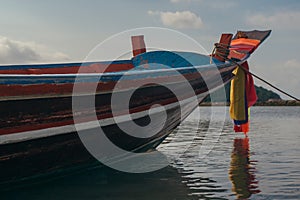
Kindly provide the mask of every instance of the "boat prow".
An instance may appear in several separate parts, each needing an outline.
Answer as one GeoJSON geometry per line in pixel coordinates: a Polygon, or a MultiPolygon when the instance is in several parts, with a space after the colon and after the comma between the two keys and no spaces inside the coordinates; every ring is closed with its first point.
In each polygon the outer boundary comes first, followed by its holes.
{"type": "MultiPolygon", "coordinates": [[[[107,138],[118,147],[128,152],[143,152],[155,149],[198,105],[209,93],[211,89],[215,90],[230,81],[233,77],[232,71],[236,68],[235,64],[211,56],[188,52],[157,51],[147,52],[142,37],[133,37],[133,58],[129,60],[122,60],[102,62],[25,65],[12,65],[0,66],[0,119],[0,178],[0,182],[14,181],[23,177],[27,177],[95,161],[82,143],[77,133],[75,122],[80,124],[81,130],[89,133],[97,131],[95,124],[100,124],[107,138]],[[131,127],[132,122],[141,127],[149,127],[130,134],[119,127],[131,127]],[[92,107],[80,102],[74,111],[74,99],[84,102],[88,99],[95,101],[92,107]],[[113,101],[114,96],[120,97],[131,94],[128,102],[124,102],[122,98],[113,101]],[[155,134],[149,135],[149,130],[160,127],[155,134]],[[158,104],[164,108],[157,107],[158,104]]],[[[229,39],[232,44],[231,57],[238,55],[237,61],[243,63],[255,49],[245,52],[249,41],[238,41],[229,39]],[[242,57],[241,53],[247,55],[242,57]]],[[[255,48],[264,40],[260,39],[255,48]]],[[[101,145],[101,141],[96,141],[101,145]]]]}

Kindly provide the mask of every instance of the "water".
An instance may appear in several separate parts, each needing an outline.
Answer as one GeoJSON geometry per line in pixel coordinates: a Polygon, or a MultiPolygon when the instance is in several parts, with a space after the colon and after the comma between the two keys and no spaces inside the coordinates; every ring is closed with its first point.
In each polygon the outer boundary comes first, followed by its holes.
{"type": "Polygon", "coordinates": [[[300,107],[253,107],[251,111],[251,121],[250,132],[246,138],[243,134],[233,133],[231,120],[227,116],[221,131],[217,128],[222,121],[222,114],[225,108],[217,107],[217,116],[211,121],[209,107],[200,107],[201,121],[197,120],[197,115],[194,113],[182,123],[178,131],[168,137],[163,144],[159,146],[159,150],[167,155],[170,160],[170,166],[155,172],[144,174],[128,174],[116,171],[103,167],[98,167],[81,171],[64,176],[31,183],[1,192],[1,199],[106,199],[110,200],[121,199],[210,199],[300,199],[300,107]]]}
{"type": "MultiPolygon", "coordinates": [[[[232,132],[232,124],[230,119],[226,118],[224,128],[217,143],[209,154],[204,159],[197,159],[197,153],[200,147],[189,148],[184,155],[189,155],[187,159],[183,159],[183,166],[177,166],[175,161],[174,166],[184,172],[189,172],[187,184],[192,191],[191,194],[202,199],[268,199],[300,199],[300,133],[300,107],[254,107],[251,111],[251,121],[250,132],[247,138],[242,134],[237,134],[232,132]]],[[[209,115],[200,115],[202,116],[198,130],[205,125],[205,119],[209,120],[209,115]]],[[[190,122],[194,122],[192,116],[181,126],[191,126],[190,122]]],[[[205,111],[200,113],[209,113],[209,108],[200,108],[205,111]]],[[[161,148],[166,150],[169,154],[173,153],[163,146],[161,148]]],[[[203,140],[208,139],[204,135],[203,140]]],[[[201,136],[202,131],[197,134],[201,136]]],[[[215,127],[208,127],[212,129],[215,127]]]]}

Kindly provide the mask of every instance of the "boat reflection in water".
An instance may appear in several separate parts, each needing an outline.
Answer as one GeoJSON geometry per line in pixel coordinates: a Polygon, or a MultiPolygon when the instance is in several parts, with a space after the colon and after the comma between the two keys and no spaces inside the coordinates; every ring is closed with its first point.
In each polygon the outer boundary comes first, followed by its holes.
{"type": "Polygon", "coordinates": [[[39,183],[35,180],[30,180],[25,184],[19,187],[13,188],[11,187],[3,191],[0,188],[1,196],[1,200],[10,199],[19,199],[21,196],[23,200],[31,200],[36,199],[51,200],[55,199],[60,200],[70,199],[75,200],[93,200],[97,199],[118,200],[138,200],[143,199],[147,200],[162,199],[166,200],[179,199],[188,199],[192,200],[197,198],[188,196],[191,192],[189,188],[183,183],[184,181],[176,169],[172,167],[167,167],[158,171],[144,174],[131,174],[117,171],[104,166],[97,166],[88,170],[84,169],[77,173],[72,172],[65,176],[68,172],[61,173],[62,176],[55,179],[52,175],[50,179],[43,178],[39,183]]]}
{"type": "Polygon", "coordinates": [[[231,156],[231,162],[229,172],[229,177],[232,183],[232,190],[235,194],[237,197],[237,199],[245,199],[249,198],[252,194],[260,193],[260,190],[258,188],[258,182],[255,178],[255,169],[256,161],[252,160],[250,160],[249,139],[247,136],[244,138],[235,138],[234,141],[234,147],[231,156]]]}

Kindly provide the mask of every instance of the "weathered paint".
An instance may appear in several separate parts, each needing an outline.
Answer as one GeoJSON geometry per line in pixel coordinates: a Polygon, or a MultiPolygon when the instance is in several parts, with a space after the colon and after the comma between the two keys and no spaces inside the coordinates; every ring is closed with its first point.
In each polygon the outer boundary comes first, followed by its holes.
{"type": "MultiPolygon", "coordinates": [[[[185,52],[151,52],[137,56],[130,61],[114,61],[115,65],[126,65],[133,63],[134,68],[128,71],[117,71],[104,73],[100,74],[94,73],[66,74],[60,69],[65,69],[72,68],[73,65],[64,66],[63,64],[57,65],[33,65],[34,70],[39,70],[50,69],[60,74],[0,74],[0,100],[40,98],[60,96],[68,96],[72,95],[73,85],[76,79],[76,84],[81,88],[83,94],[95,92],[94,91],[88,92],[90,87],[96,83],[99,85],[96,93],[105,93],[115,91],[127,90],[133,88],[137,85],[142,85],[149,82],[166,84],[177,83],[182,75],[189,81],[197,79],[202,79],[198,72],[207,77],[215,77],[216,71],[209,64],[209,57],[198,54],[185,52]],[[147,69],[144,69],[144,63],[146,59],[148,63],[147,69]],[[122,84],[118,84],[119,88],[113,88],[118,81],[122,84]],[[169,66],[169,68],[158,69],[162,66],[169,66]]],[[[231,71],[232,66],[228,63],[217,63],[219,70],[231,71]]],[[[87,68],[91,65],[96,65],[95,63],[85,64],[83,68],[87,68]]],[[[20,71],[21,66],[10,66],[20,71]]],[[[28,66],[24,66],[25,70],[29,70],[28,66]]]]}
{"type": "MultiPolygon", "coordinates": [[[[42,174],[54,171],[54,170],[77,165],[88,162],[96,162],[86,150],[75,132],[70,131],[56,136],[39,138],[15,143],[0,145],[0,170],[7,172],[0,176],[0,183],[17,180],[20,178],[35,175],[42,174]],[[46,156],[47,161],[44,161],[46,156]],[[18,170],[22,173],[17,173],[18,170]]],[[[181,118],[180,105],[166,109],[167,117],[166,122],[162,130],[154,136],[147,138],[136,138],[125,133],[115,124],[102,127],[107,137],[116,145],[128,151],[138,152],[153,149],[169,134],[177,127],[182,119],[181,118]]],[[[136,124],[147,124],[150,116],[146,115],[135,119],[136,124]]],[[[195,108],[186,103],[184,108],[183,119],[195,108]]],[[[90,131],[97,131],[92,128],[87,130],[86,129],[87,136],[90,131]]],[[[207,95],[203,94],[198,98],[202,99],[207,95]]]]}
{"type": "MultiPolygon", "coordinates": [[[[0,116],[2,120],[0,122],[0,134],[10,134],[23,131],[36,130],[43,128],[47,128],[65,125],[73,123],[72,118],[72,97],[70,93],[68,96],[62,97],[54,96],[31,99],[7,100],[0,101],[1,111],[0,116]]],[[[189,81],[194,90],[190,91],[186,91],[185,84],[187,83],[175,82],[170,82],[170,86],[178,88],[176,93],[182,95],[180,96],[174,97],[173,93],[169,91],[164,87],[156,84],[149,84],[136,90],[130,104],[130,112],[133,113],[149,109],[154,102],[154,104],[158,103],[163,105],[167,105],[179,100],[176,98],[185,99],[205,92],[208,90],[205,83],[199,74],[189,81]]],[[[98,119],[102,119],[111,117],[111,93],[104,93],[95,95],[96,105],[95,109],[98,115],[98,119]]],[[[229,67],[228,70],[223,72],[223,81],[227,83],[232,77],[231,71],[229,67]]],[[[87,113],[86,115],[82,115],[83,121],[89,121],[90,119],[89,115],[91,108],[83,108],[83,112],[87,113]]],[[[122,91],[124,93],[137,89],[133,87],[130,91],[130,89],[122,91]]],[[[117,115],[123,115],[121,109],[117,115]]],[[[130,85],[125,84],[127,88],[131,88],[130,85]]],[[[70,84],[68,89],[72,89],[72,85],[70,84]]],[[[36,92],[40,88],[36,85],[36,92]]],[[[30,87],[28,91],[32,91],[33,87],[30,87]]],[[[19,90],[24,92],[24,87],[19,90]]],[[[47,89],[46,85],[43,89],[47,89]]],[[[80,97],[85,99],[85,96],[80,97]]],[[[216,88],[219,85],[215,85],[216,88]]]]}
{"type": "Polygon", "coordinates": [[[133,68],[133,66],[131,60],[119,60],[117,61],[108,61],[94,62],[72,63],[47,64],[39,64],[17,65],[2,65],[0,68],[0,74],[48,74],[48,73],[53,74],[76,73],[78,72],[79,67],[81,67],[83,73],[88,73],[89,71],[99,73],[104,72],[105,68],[109,67],[108,71],[106,69],[105,72],[111,71],[118,71],[127,70],[133,68]]]}
{"type": "MultiPolygon", "coordinates": [[[[93,112],[95,108],[98,122],[106,120],[106,124],[102,127],[106,135],[114,144],[128,151],[147,151],[153,149],[179,125],[181,121],[191,113],[197,105],[191,105],[188,101],[181,107],[180,102],[196,96],[200,102],[208,93],[208,89],[203,77],[209,79],[212,84],[210,88],[217,88],[232,79],[232,70],[236,67],[228,62],[221,62],[212,57],[215,64],[210,64],[210,57],[199,54],[187,52],[178,52],[160,51],[145,53],[146,49],[142,37],[135,37],[132,41],[139,40],[133,46],[135,57],[130,60],[125,60],[109,62],[94,62],[62,64],[30,65],[12,65],[0,66],[0,139],[6,139],[0,146],[0,171],[4,172],[0,177],[0,183],[16,180],[20,178],[31,176],[82,163],[95,161],[82,145],[73,127],[72,94],[78,98],[95,97],[95,105],[92,109],[83,104],[80,108],[79,123],[94,121],[93,112]],[[158,104],[165,106],[167,115],[166,121],[161,131],[155,135],[148,138],[137,138],[124,133],[112,119],[111,100],[112,92],[124,93],[136,90],[131,98],[129,105],[130,114],[135,115],[134,121],[138,124],[149,124],[149,115],[144,115],[153,105],[158,104]],[[80,88],[79,94],[72,93],[76,77],[80,88]],[[172,85],[177,91],[177,97],[172,92],[161,85],[172,85]],[[194,90],[189,90],[185,87],[185,83],[179,80],[182,75],[194,90]],[[96,82],[98,86],[95,92],[89,90],[96,82]],[[114,88],[118,80],[121,84],[119,88],[114,88]],[[222,81],[216,81],[221,73],[222,81]],[[212,70],[213,65],[217,67],[218,71],[212,70]],[[142,86],[136,91],[137,84],[142,86]],[[60,131],[52,134],[53,130],[60,131]]],[[[129,114],[124,110],[118,110],[116,115],[121,117],[129,114]]],[[[237,45],[230,52],[250,47],[237,45]]],[[[83,131],[94,132],[94,127],[89,127],[83,131]]],[[[263,32],[262,35],[266,35],[270,32],[263,32]]],[[[128,123],[127,120],[120,123],[128,123]]],[[[155,115],[160,113],[150,113],[155,115]]]]}

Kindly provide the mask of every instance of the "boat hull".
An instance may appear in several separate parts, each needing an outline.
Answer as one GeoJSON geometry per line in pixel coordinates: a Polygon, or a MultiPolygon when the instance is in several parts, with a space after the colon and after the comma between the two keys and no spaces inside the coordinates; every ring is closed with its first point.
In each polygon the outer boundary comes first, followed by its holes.
{"type": "MultiPolygon", "coordinates": [[[[62,169],[97,161],[87,150],[80,137],[84,135],[88,136],[99,131],[99,127],[91,126],[91,121],[101,125],[102,130],[111,143],[125,151],[140,152],[153,151],[198,105],[210,92],[222,86],[233,78],[232,70],[236,67],[228,64],[217,68],[206,66],[200,74],[196,68],[182,69],[164,72],[155,69],[153,73],[143,70],[130,74],[123,79],[117,78],[113,73],[99,80],[99,77],[92,75],[82,75],[79,84],[81,88],[78,94],[72,90],[76,81],[76,76],[70,75],[39,75],[33,76],[24,74],[20,76],[8,75],[2,76],[0,80],[1,90],[5,92],[0,95],[0,105],[1,109],[0,116],[0,169],[3,173],[0,177],[0,183],[5,183],[56,171],[62,169]],[[128,110],[124,110],[122,104],[126,103],[121,100],[116,104],[112,104],[113,94],[124,95],[132,94],[128,103],[128,110]],[[133,135],[119,127],[131,127],[132,121],[145,129],[133,135]],[[154,127],[162,127],[153,135],[147,134],[154,127]],[[164,110],[157,109],[154,113],[148,111],[159,104],[164,110]],[[96,85],[95,93],[88,91],[91,83],[96,85]],[[92,106],[84,103],[92,99],[96,102],[92,106]],[[83,128],[78,135],[76,128],[77,123],[83,128]],[[74,112],[74,97],[78,103],[74,112]],[[208,87],[205,81],[209,79],[212,84],[208,87]],[[113,112],[113,105],[117,108],[117,113],[113,112]],[[117,122],[114,119],[130,119],[117,122]],[[120,82],[121,87],[114,88],[120,82]],[[180,81],[180,77],[184,77],[184,81],[180,81]],[[165,115],[165,120],[160,118],[165,115]],[[203,75],[207,76],[206,80],[203,75]],[[88,92],[84,92],[86,88],[88,92]]],[[[102,145],[104,141],[96,141],[97,144],[102,145]]]]}
{"type": "MultiPolygon", "coordinates": [[[[147,52],[141,35],[133,38],[133,49],[134,57],[129,60],[122,60],[107,62],[65,63],[57,64],[19,65],[0,66],[0,183],[7,183],[87,163],[98,162],[88,151],[87,144],[82,142],[82,135],[88,138],[99,132],[99,124],[105,135],[112,144],[126,151],[135,152],[143,152],[154,150],[197,106],[209,93],[233,79],[232,71],[236,68],[235,62],[242,64],[261,43],[267,38],[271,31],[253,31],[247,32],[239,31],[225,50],[230,52],[225,58],[216,58],[225,49],[218,49],[211,56],[188,52],[157,51],[147,52]],[[132,127],[132,121],[143,128],[138,131],[130,130],[136,134],[130,133],[120,127],[132,127]],[[120,100],[116,103],[112,103],[114,94],[120,94],[120,100]],[[131,94],[128,102],[123,101],[122,95],[131,94]],[[161,127],[152,135],[148,134],[152,128],[161,127]],[[236,62],[224,61],[228,58],[236,62]],[[74,97],[78,104],[74,107],[74,97]],[[128,107],[123,108],[124,103],[128,103],[128,107]],[[95,101],[91,104],[87,103],[91,100],[95,101]],[[78,124],[81,129],[77,131],[78,124]],[[114,113],[114,105],[117,109],[114,113]],[[165,109],[155,109],[161,107],[165,109]]],[[[92,141],[96,144],[103,145],[105,141],[92,141]]],[[[232,35],[225,33],[228,43],[232,35]]]]}
{"type": "MultiPolygon", "coordinates": [[[[0,170],[5,173],[1,174],[0,183],[6,183],[19,180],[22,178],[35,176],[53,172],[60,169],[65,169],[84,164],[97,162],[95,158],[91,155],[81,141],[79,136],[76,131],[72,131],[56,135],[34,139],[26,140],[19,142],[4,144],[0,145],[0,170]]],[[[122,131],[117,124],[114,124],[102,127],[103,131],[112,143],[121,148],[127,151],[137,152],[143,152],[153,150],[179,125],[183,118],[187,117],[194,109],[195,105],[194,103],[189,102],[189,104],[184,105],[185,113],[181,113],[181,109],[179,105],[175,105],[166,110],[167,115],[167,119],[162,129],[154,136],[147,138],[137,138],[129,135],[122,131]]],[[[152,115],[137,118],[133,121],[138,124],[145,124],[149,123],[149,117],[154,119],[161,114],[159,112],[152,115]]],[[[84,130],[81,134],[90,134],[98,131],[97,127],[84,130]]],[[[203,99],[207,95],[200,95],[199,98],[203,99]]],[[[103,141],[97,141],[100,146],[103,141]]],[[[126,127],[126,122],[122,122],[126,127]]]]}

